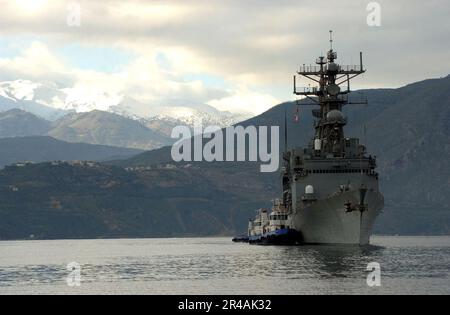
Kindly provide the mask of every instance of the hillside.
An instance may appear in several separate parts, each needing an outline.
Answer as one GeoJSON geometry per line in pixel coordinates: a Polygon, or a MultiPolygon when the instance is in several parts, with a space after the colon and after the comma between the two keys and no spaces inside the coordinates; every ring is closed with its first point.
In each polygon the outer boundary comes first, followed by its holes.
{"type": "Polygon", "coordinates": [[[50,121],[35,115],[30,112],[20,109],[14,108],[0,113],[0,138],[20,137],[31,136],[50,136],[54,138],[68,142],[77,143],[85,143],[120,147],[150,150],[171,144],[173,141],[170,137],[170,131],[167,130],[167,126],[175,125],[175,121],[171,124],[160,120],[137,120],[125,117],[112,113],[100,111],[94,111],[86,113],[70,113],[54,121],[50,121]]]}
{"type": "Polygon", "coordinates": [[[0,112],[0,138],[13,137],[19,137],[41,135],[45,134],[49,131],[51,127],[51,123],[30,113],[17,109],[12,109],[5,112],[0,112]]]}
{"type": "MultiPolygon", "coordinates": [[[[384,213],[378,221],[376,229],[377,233],[402,234],[417,234],[450,233],[450,168],[447,158],[450,154],[450,76],[444,78],[421,81],[398,89],[380,89],[359,91],[350,96],[358,100],[361,94],[368,98],[369,105],[349,105],[344,110],[349,120],[349,124],[346,128],[346,135],[359,137],[367,144],[369,152],[379,157],[378,161],[381,187],[386,197],[386,205],[384,213]]],[[[289,147],[305,145],[313,135],[311,107],[300,107],[300,123],[295,123],[292,119],[288,119],[289,147]]],[[[261,115],[246,121],[240,125],[275,125],[284,126],[284,111],[292,115],[297,106],[293,103],[284,103],[269,110],[261,115]]],[[[151,165],[170,161],[170,147],[143,153],[125,161],[118,161],[116,165],[151,165]]],[[[221,168],[234,172],[227,164],[217,164],[221,168]]],[[[278,187],[278,174],[273,174],[272,178],[278,187]]],[[[280,127],[280,138],[284,139],[284,130],[280,127]]]]}
{"type": "Polygon", "coordinates": [[[169,138],[146,127],[137,121],[133,120],[114,114],[95,110],[91,112],[79,114],[69,114],[57,121],[48,133],[49,136],[69,142],[80,142],[94,144],[112,145],[122,147],[145,149],[151,149],[160,147],[171,143],[169,138]]]}
{"type": "Polygon", "coordinates": [[[97,161],[101,161],[113,159],[125,158],[139,154],[142,150],[129,149],[98,145],[94,145],[79,143],[69,143],[51,138],[46,136],[33,136],[27,137],[4,138],[0,139],[0,168],[14,163],[27,161],[35,163],[49,161],[56,161],[60,160],[65,161],[80,160],[97,161]]]}
{"type": "MultiPolygon", "coordinates": [[[[170,156],[170,147],[142,153],[130,159],[93,166],[52,165],[47,163],[0,171],[0,214],[3,219],[0,223],[0,238],[26,238],[31,234],[38,238],[140,237],[228,235],[245,231],[248,219],[256,208],[267,206],[272,198],[280,195],[280,177],[278,173],[259,173],[259,163],[218,162],[214,163],[172,163],[170,156]]],[[[377,223],[375,232],[381,234],[433,235],[450,233],[450,165],[447,158],[450,154],[450,77],[419,82],[397,89],[363,90],[371,105],[349,106],[344,110],[350,121],[346,130],[347,136],[358,136],[367,144],[369,152],[378,156],[381,188],[386,198],[386,208],[377,223]]],[[[301,109],[301,121],[297,125],[289,118],[289,147],[306,144],[312,134],[312,119],[309,108],[301,109]]],[[[285,111],[292,114],[296,107],[293,103],[284,103],[246,122],[242,125],[283,125],[285,111]]],[[[352,97],[359,97],[357,92],[352,97]]]]}
{"type": "Polygon", "coordinates": [[[157,169],[141,171],[127,171],[119,167],[100,165],[76,165],[44,163],[22,167],[9,167],[0,172],[0,216],[0,239],[27,239],[31,235],[38,239],[118,237],[152,237],[230,235],[244,228],[250,215],[255,207],[264,202],[264,197],[256,193],[262,190],[270,190],[274,187],[262,187],[256,183],[255,172],[249,172],[249,176],[244,179],[236,177],[231,181],[221,181],[223,174],[215,168],[165,169],[157,169]],[[243,186],[247,187],[246,191],[241,190],[243,186]]]}

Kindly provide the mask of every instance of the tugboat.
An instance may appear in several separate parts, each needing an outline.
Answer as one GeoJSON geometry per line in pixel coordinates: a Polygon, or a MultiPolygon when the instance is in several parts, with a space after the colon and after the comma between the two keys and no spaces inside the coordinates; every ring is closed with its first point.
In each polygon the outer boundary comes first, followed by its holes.
{"type": "Polygon", "coordinates": [[[376,171],[376,158],[368,154],[365,146],[361,144],[359,138],[349,138],[344,135],[344,127],[348,121],[341,109],[348,104],[367,104],[367,101],[361,102],[349,101],[350,81],[365,72],[360,52],[360,65],[350,66],[336,64],[337,54],[333,49],[332,31],[330,31],[330,49],[326,56],[318,57],[314,66],[303,65],[294,77],[294,94],[309,99],[310,103],[297,101],[297,105],[315,105],[320,108],[313,110],[315,134],[306,148],[298,147],[291,150],[286,150],[283,155],[282,182],[283,191],[281,200],[275,202],[271,213],[263,209],[258,211],[255,220],[250,221],[248,231],[248,243],[255,244],[340,244],[365,245],[369,243],[372,228],[384,205],[384,197],[379,190],[378,175],[376,171]],[[317,87],[298,88],[296,84],[297,74],[316,83],[317,87]]]}
{"type": "Polygon", "coordinates": [[[248,242],[251,244],[264,244],[269,245],[273,244],[280,245],[293,245],[301,243],[300,234],[295,229],[291,228],[293,225],[292,220],[287,209],[284,205],[281,200],[277,199],[273,203],[272,211],[269,214],[267,209],[261,209],[257,211],[255,219],[249,221],[248,238],[248,242]]]}

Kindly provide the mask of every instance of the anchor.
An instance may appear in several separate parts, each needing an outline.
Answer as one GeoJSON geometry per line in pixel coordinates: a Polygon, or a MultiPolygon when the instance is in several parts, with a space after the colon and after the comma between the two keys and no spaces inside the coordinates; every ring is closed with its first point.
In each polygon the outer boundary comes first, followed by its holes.
{"type": "Polygon", "coordinates": [[[367,189],[365,185],[361,185],[361,186],[359,189],[360,197],[360,201],[358,205],[354,205],[349,201],[348,201],[343,205],[345,205],[346,213],[350,213],[355,211],[359,211],[362,213],[368,210],[368,208],[366,204],[365,203],[365,199],[367,191],[367,189]]]}

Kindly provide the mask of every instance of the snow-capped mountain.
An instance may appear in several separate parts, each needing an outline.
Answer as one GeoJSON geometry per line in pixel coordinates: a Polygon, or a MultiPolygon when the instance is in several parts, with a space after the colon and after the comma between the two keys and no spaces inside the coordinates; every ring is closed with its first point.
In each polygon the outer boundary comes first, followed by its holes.
{"type": "Polygon", "coordinates": [[[220,111],[213,107],[205,104],[195,104],[180,100],[169,101],[170,104],[153,104],[149,105],[139,101],[127,95],[112,94],[87,87],[66,87],[62,88],[51,82],[34,82],[26,80],[0,82],[0,110],[8,110],[14,108],[19,108],[50,120],[56,120],[71,112],[82,113],[98,110],[118,114],[125,117],[137,120],[158,120],[181,123],[191,126],[201,120],[203,125],[215,125],[224,127],[249,118],[248,114],[236,114],[220,111]]]}
{"type": "Polygon", "coordinates": [[[34,100],[34,92],[39,86],[39,84],[24,80],[19,80],[15,81],[8,81],[0,83],[0,96],[1,96],[13,101],[22,100],[27,100],[29,101],[34,100]]]}
{"type": "Polygon", "coordinates": [[[193,126],[200,123],[204,126],[213,126],[226,127],[249,118],[249,116],[241,114],[234,114],[227,112],[223,112],[217,111],[217,113],[213,113],[199,110],[194,108],[184,107],[180,107],[176,106],[174,107],[169,107],[164,110],[162,114],[159,114],[150,118],[150,120],[160,120],[176,122],[180,122],[189,126],[193,126]]]}
{"type": "Polygon", "coordinates": [[[12,81],[0,82],[0,111],[7,111],[13,109],[20,109],[31,113],[43,118],[53,121],[58,119],[67,114],[69,112],[57,107],[59,96],[57,88],[53,89],[42,84],[24,80],[18,80],[16,81],[12,81]],[[46,96],[46,98],[42,98],[42,96],[46,96]]]}
{"type": "MultiPolygon", "coordinates": [[[[120,103],[122,97],[114,95],[109,95],[105,93],[87,88],[80,87],[74,88],[60,88],[55,84],[51,82],[41,82],[37,83],[26,80],[10,81],[0,82],[0,96],[21,105],[25,101],[33,102],[47,107],[67,113],[72,112],[81,113],[95,110],[108,111],[110,107],[120,103]]],[[[43,117],[48,119],[50,117],[43,117]]]]}

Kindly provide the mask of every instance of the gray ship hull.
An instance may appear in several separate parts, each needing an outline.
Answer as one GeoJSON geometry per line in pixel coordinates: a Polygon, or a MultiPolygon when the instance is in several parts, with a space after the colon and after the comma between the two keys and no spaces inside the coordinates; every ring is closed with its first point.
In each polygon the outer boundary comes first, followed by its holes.
{"type": "Polygon", "coordinates": [[[369,244],[371,232],[375,221],[384,206],[384,199],[381,193],[374,191],[368,191],[365,202],[368,210],[361,213],[358,209],[351,212],[346,212],[345,203],[349,201],[355,205],[359,203],[359,191],[355,190],[321,200],[318,200],[312,204],[292,214],[292,222],[295,229],[301,232],[303,238],[303,242],[307,244],[341,244],[364,245],[369,244]]]}

